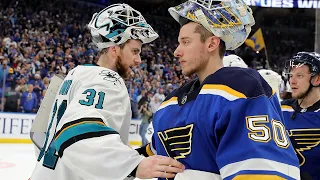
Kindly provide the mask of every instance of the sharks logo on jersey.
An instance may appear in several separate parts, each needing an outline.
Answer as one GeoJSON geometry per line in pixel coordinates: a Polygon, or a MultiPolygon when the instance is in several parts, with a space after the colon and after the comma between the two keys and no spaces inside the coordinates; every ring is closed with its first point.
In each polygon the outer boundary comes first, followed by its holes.
{"type": "Polygon", "coordinates": [[[187,155],[191,153],[192,138],[193,124],[190,124],[184,127],[179,127],[163,131],[164,132],[158,132],[158,136],[164,147],[169,157],[171,157],[175,159],[185,158],[187,155]]]}
{"type": "Polygon", "coordinates": [[[316,129],[293,129],[289,131],[289,135],[291,140],[294,145],[295,148],[294,148],[299,159],[300,165],[301,166],[303,166],[305,164],[306,160],[303,154],[304,151],[308,151],[317,146],[320,144],[320,128],[316,129]]]}

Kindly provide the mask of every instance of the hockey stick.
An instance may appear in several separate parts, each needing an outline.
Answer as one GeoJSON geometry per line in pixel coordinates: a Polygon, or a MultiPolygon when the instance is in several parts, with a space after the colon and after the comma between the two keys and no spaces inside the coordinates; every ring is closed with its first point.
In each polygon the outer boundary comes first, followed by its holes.
{"type": "Polygon", "coordinates": [[[30,137],[33,143],[40,150],[42,149],[46,136],[47,129],[50,113],[55,99],[61,84],[63,82],[64,76],[54,75],[52,78],[50,83],[46,92],[46,94],[41,104],[34,121],[31,128],[30,133],[30,137]]]}

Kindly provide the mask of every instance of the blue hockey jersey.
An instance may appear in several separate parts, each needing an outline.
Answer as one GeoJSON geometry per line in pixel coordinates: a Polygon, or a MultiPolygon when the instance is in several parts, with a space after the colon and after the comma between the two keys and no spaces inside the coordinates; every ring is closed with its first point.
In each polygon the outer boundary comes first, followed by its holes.
{"type": "Polygon", "coordinates": [[[297,101],[293,99],[282,101],[282,109],[284,117],[286,127],[289,133],[289,136],[294,147],[296,153],[299,159],[300,165],[301,175],[302,179],[320,180],[320,124],[320,100],[312,106],[306,109],[300,108],[297,101]]]}
{"type": "Polygon", "coordinates": [[[184,164],[187,170],[196,170],[180,179],[188,180],[197,178],[202,180],[211,179],[235,179],[239,180],[246,179],[300,179],[299,164],[283,124],[280,104],[276,95],[266,81],[255,70],[233,67],[227,67],[219,70],[206,78],[201,85],[198,80],[193,80],[171,93],[161,105],[155,114],[153,122],[154,130],[151,147],[155,154],[169,156],[178,160],[184,164]],[[204,172],[208,173],[207,179],[197,176],[197,172],[204,172]]]}

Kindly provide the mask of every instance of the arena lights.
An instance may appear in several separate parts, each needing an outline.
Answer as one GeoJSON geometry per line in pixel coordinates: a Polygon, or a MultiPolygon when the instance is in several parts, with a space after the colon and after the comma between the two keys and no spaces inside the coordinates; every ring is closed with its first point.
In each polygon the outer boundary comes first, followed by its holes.
{"type": "Polygon", "coordinates": [[[247,4],[250,6],[271,7],[278,8],[314,8],[320,8],[320,0],[244,0],[246,4],[247,4]]]}

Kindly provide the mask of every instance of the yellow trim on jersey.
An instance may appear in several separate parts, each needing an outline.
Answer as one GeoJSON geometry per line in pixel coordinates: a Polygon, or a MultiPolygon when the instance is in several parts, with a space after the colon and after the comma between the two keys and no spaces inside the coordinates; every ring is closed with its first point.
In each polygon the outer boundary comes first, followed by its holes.
{"type": "Polygon", "coordinates": [[[162,103],[158,109],[157,110],[158,112],[161,108],[162,109],[170,105],[173,105],[178,104],[178,98],[177,97],[173,97],[168,100],[163,102],[162,103]]]}
{"type": "Polygon", "coordinates": [[[225,85],[209,84],[207,84],[203,86],[200,92],[200,94],[213,94],[221,96],[229,100],[235,100],[241,98],[247,98],[246,95],[225,85]]]}
{"type": "Polygon", "coordinates": [[[264,175],[256,174],[241,174],[243,175],[239,175],[233,178],[233,180],[285,180],[285,178],[279,177],[281,176],[273,175],[268,175],[262,174],[264,175]]]}
{"type": "Polygon", "coordinates": [[[177,97],[173,97],[169,99],[170,100],[165,101],[160,105],[163,106],[164,106],[171,102],[177,101],[179,99],[177,97]]]}
{"type": "Polygon", "coordinates": [[[148,155],[149,156],[153,156],[154,154],[151,149],[150,142],[146,147],[146,152],[148,155]]]}
{"type": "Polygon", "coordinates": [[[290,106],[288,105],[281,105],[281,109],[282,108],[294,109],[290,106]]]}
{"type": "Polygon", "coordinates": [[[225,85],[208,84],[207,84],[205,85],[204,85],[202,89],[215,90],[221,90],[227,92],[227,93],[237,97],[240,98],[247,98],[245,94],[244,96],[244,94],[229,87],[225,85]]]}
{"type": "Polygon", "coordinates": [[[281,105],[282,112],[283,111],[294,111],[294,110],[291,106],[287,105],[281,105]]]}

